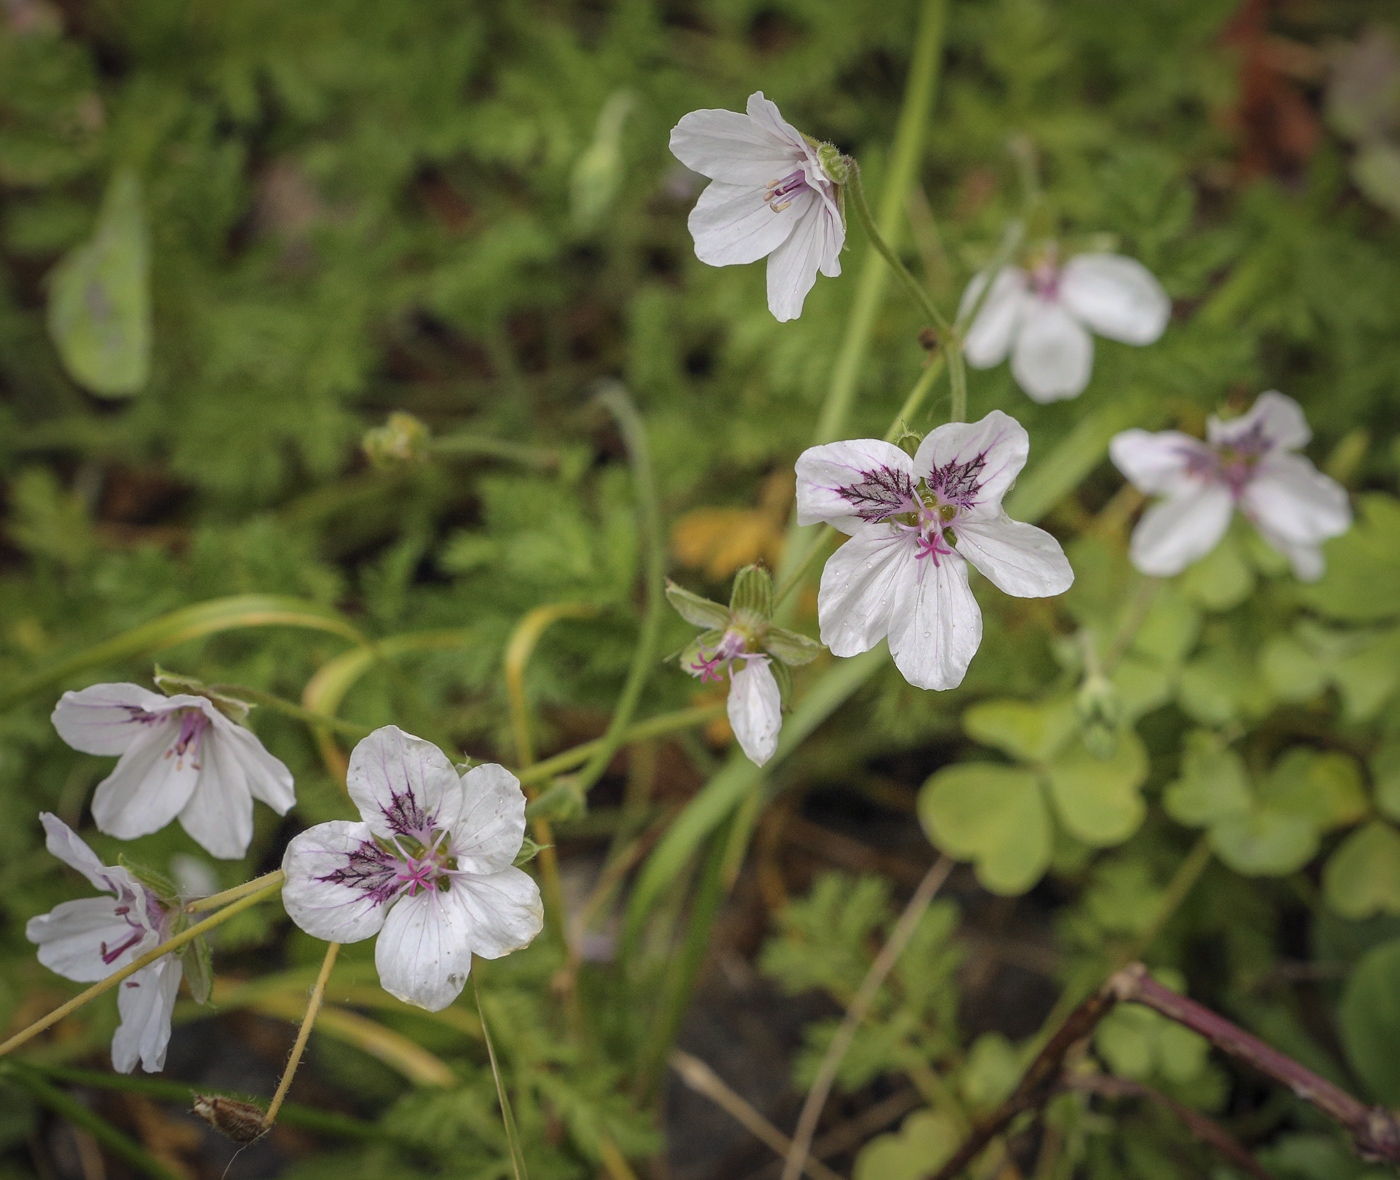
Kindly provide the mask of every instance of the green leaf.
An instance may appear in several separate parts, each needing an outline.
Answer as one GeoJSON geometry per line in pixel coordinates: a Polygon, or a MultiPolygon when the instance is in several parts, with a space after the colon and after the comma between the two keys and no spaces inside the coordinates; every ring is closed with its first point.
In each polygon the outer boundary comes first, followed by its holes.
{"type": "Polygon", "coordinates": [[[1147,752],[1136,732],[1129,728],[1122,731],[1111,759],[1100,759],[1078,742],[1046,767],[1051,790],[1061,821],[1072,834],[1090,845],[1101,847],[1120,843],[1137,830],[1147,812],[1139,791],[1149,772],[1147,752]]]}
{"type": "Polygon", "coordinates": [[[1180,663],[1193,648],[1200,634],[1201,613],[1186,596],[1173,591],[1170,586],[1161,586],[1132,643],[1132,650],[1170,665],[1180,663]]]}
{"type": "Polygon", "coordinates": [[[1165,789],[1163,801],[1167,813],[1178,822],[1193,826],[1205,826],[1227,816],[1247,812],[1252,804],[1248,776],[1242,759],[1215,734],[1205,730],[1193,730],[1183,740],[1180,777],[1165,789]]]}
{"type": "Polygon", "coordinates": [[[855,1163],[854,1180],[922,1180],[936,1170],[954,1153],[962,1138],[961,1128],[952,1115],[932,1110],[922,1110],[909,1115],[897,1133],[876,1136],[861,1149],[855,1163]]]}
{"type": "Polygon", "coordinates": [[[762,642],[763,648],[784,664],[791,666],[801,666],[811,662],[824,649],[822,644],[806,636],[783,628],[769,627],[764,634],[762,642]]]}
{"type": "Polygon", "coordinates": [[[974,860],[979,881],[991,892],[1010,896],[1026,891],[1041,877],[1050,861],[1052,827],[1036,772],[985,763],[967,763],[946,768],[932,775],[920,792],[918,803],[919,818],[934,844],[952,856],[974,860]]]}
{"type": "Polygon", "coordinates": [[[137,393],[149,380],[151,341],[151,315],[149,243],[138,178],[126,169],[115,172],[106,192],[93,237],[70,251],[50,274],[47,326],[65,367],[75,381],[100,396],[123,397],[137,393]]]}
{"type": "Polygon", "coordinates": [[[1192,718],[1204,725],[1224,726],[1242,716],[1261,716],[1271,705],[1271,697],[1267,685],[1257,673],[1251,659],[1229,646],[1217,645],[1191,661],[1185,666],[1180,677],[1178,694],[1181,705],[1192,718]]]}
{"type": "Polygon", "coordinates": [[[1324,894],[1330,906],[1343,917],[1358,921],[1379,913],[1400,914],[1400,834],[1389,824],[1379,820],[1374,820],[1352,831],[1329,858],[1323,872],[1324,894]]]}
{"type": "Polygon", "coordinates": [[[1372,948],[1355,966],[1346,984],[1338,1011],[1341,1039],[1352,1067],[1368,1086],[1374,1099],[1389,1107],[1400,1105],[1400,938],[1372,948]]]}
{"type": "Polygon", "coordinates": [[[1370,760],[1370,767],[1376,804],[1383,814],[1393,819],[1400,820],[1400,740],[1391,740],[1380,747],[1370,760]]]}
{"type": "Polygon", "coordinates": [[[1019,760],[1034,763],[1046,762],[1055,755],[1079,728],[1079,718],[1073,697],[1063,697],[1035,703],[1017,700],[992,700],[973,705],[963,713],[964,730],[977,741],[996,748],[1019,760]]]}
{"type": "Polygon", "coordinates": [[[1301,588],[1302,599],[1326,617],[1353,622],[1366,622],[1392,618],[1400,614],[1400,499],[1381,493],[1373,493],[1357,498],[1358,515],[1350,530],[1326,546],[1327,570],[1320,582],[1301,588]]]}
{"type": "Polygon", "coordinates": [[[1298,640],[1290,636],[1273,636],[1265,643],[1260,660],[1261,671],[1271,690],[1278,699],[1293,702],[1303,702],[1313,699],[1325,689],[1329,680],[1328,666],[1298,640]]]}
{"type": "Polygon", "coordinates": [[[1181,590],[1190,598],[1209,610],[1220,612],[1230,609],[1244,601],[1254,589],[1256,578],[1251,564],[1247,560],[1232,530],[1208,556],[1189,568],[1181,578],[1181,590]]]}
{"type": "Polygon", "coordinates": [[[668,602],[686,622],[702,628],[722,631],[730,625],[731,617],[729,609],[722,605],[692,592],[668,580],[665,591],[668,602]]]}
{"type": "Polygon", "coordinates": [[[1020,1055],[1007,1037],[997,1031],[980,1035],[968,1051],[967,1059],[959,1079],[959,1087],[971,1107],[978,1110],[990,1110],[999,1105],[1014,1089],[1022,1074],[1022,1064],[1020,1055]]]}
{"type": "Polygon", "coordinates": [[[1346,720],[1365,723],[1375,717],[1400,685],[1400,627],[1382,633],[1371,642],[1336,662],[1333,678],[1342,696],[1346,720]]]}
{"type": "Polygon", "coordinates": [[[1217,854],[1226,865],[1247,876],[1281,876],[1299,869],[1315,855],[1319,842],[1316,826],[1304,815],[1269,808],[1257,807],[1248,812],[1224,817],[1215,823],[1210,832],[1211,843],[1217,854]]]}
{"type": "Polygon", "coordinates": [[[1319,753],[1307,748],[1294,748],[1287,751],[1274,765],[1260,791],[1259,798],[1265,806],[1306,817],[1320,833],[1353,823],[1366,814],[1368,805],[1359,765],[1348,755],[1338,752],[1319,753]]]}

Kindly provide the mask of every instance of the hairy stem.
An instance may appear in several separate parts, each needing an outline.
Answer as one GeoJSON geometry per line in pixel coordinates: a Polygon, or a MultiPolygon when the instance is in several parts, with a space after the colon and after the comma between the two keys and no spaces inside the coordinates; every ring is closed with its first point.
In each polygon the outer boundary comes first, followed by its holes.
{"type": "Polygon", "coordinates": [[[278,869],[235,887],[206,897],[195,899],[184,906],[185,912],[200,912],[219,908],[274,883],[280,883],[284,877],[283,871],[278,869]]]}
{"type": "MultiPolygon", "coordinates": [[[[721,704],[696,706],[658,715],[630,725],[622,733],[619,746],[702,725],[725,713],[725,705],[721,704]]],[[[550,779],[567,770],[584,763],[603,746],[604,739],[594,739],[519,770],[517,776],[522,783],[536,783],[550,779]]]]}
{"type": "Polygon", "coordinates": [[[296,1072],[321,1006],[328,981],[340,948],[340,943],[330,942],[327,946],[321,967],[309,998],[305,1016],[301,1024],[284,1072],[262,1121],[263,1129],[271,1129],[281,1108],[296,1072]]]}
{"type": "Polygon", "coordinates": [[[301,721],[312,727],[333,731],[355,740],[362,739],[371,732],[371,727],[308,709],[270,693],[243,685],[210,685],[212,691],[264,707],[301,721]]]}

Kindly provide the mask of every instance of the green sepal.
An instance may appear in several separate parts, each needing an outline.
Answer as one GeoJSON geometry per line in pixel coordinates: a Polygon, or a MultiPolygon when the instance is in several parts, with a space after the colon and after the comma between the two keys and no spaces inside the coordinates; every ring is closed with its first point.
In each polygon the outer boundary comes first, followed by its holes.
{"type": "Polygon", "coordinates": [[[212,992],[213,982],[212,951],[205,937],[201,935],[187,944],[179,953],[185,979],[189,987],[191,997],[200,1005],[208,1004],[212,992]]]}
{"type": "Polygon", "coordinates": [[[669,603],[686,622],[703,628],[724,630],[729,626],[731,618],[729,609],[719,604],[685,589],[668,579],[665,592],[669,603]]]}
{"type": "Polygon", "coordinates": [[[127,858],[125,854],[118,854],[118,865],[125,869],[143,885],[154,893],[163,901],[174,902],[179,898],[179,887],[167,876],[127,858]]]}
{"type": "Polygon", "coordinates": [[[535,859],[544,848],[549,846],[539,844],[527,835],[523,837],[521,847],[513,861],[514,867],[520,867],[535,859]]]}
{"type": "Polygon", "coordinates": [[[728,613],[737,621],[755,630],[765,626],[771,618],[773,606],[771,577],[766,569],[751,563],[737,572],[734,579],[728,613]]]}
{"type": "Polygon", "coordinates": [[[244,723],[253,706],[248,702],[215,691],[198,679],[170,672],[159,665],[155,665],[153,679],[157,687],[167,696],[183,694],[201,696],[207,699],[221,712],[237,723],[244,723]]]}
{"type": "Polygon", "coordinates": [[[579,818],[585,814],[587,809],[587,798],[579,788],[576,776],[561,777],[528,804],[526,810],[529,819],[542,818],[555,822],[563,822],[579,818]]]}
{"type": "Polygon", "coordinates": [[[811,662],[823,649],[823,645],[807,636],[782,628],[769,627],[763,638],[763,648],[784,665],[795,666],[802,666],[811,662]]]}
{"type": "Polygon", "coordinates": [[[775,661],[769,661],[769,667],[780,692],[780,697],[785,710],[792,693],[792,675],[788,666],[781,662],[775,661]]]}

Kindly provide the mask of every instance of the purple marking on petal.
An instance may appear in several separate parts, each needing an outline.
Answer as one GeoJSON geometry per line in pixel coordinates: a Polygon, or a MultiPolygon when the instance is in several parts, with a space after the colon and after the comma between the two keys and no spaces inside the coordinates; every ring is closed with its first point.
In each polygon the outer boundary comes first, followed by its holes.
{"type": "Polygon", "coordinates": [[[375,904],[386,904],[400,889],[398,861],[373,841],[366,841],[347,854],[345,866],[315,880],[342,885],[365,893],[375,904]]]}
{"type": "Polygon", "coordinates": [[[391,829],[398,835],[411,837],[425,844],[431,841],[432,824],[429,818],[411,792],[391,793],[391,802],[385,809],[385,819],[391,829]]]}
{"type": "Polygon", "coordinates": [[[854,515],[869,523],[874,523],[903,512],[914,510],[917,506],[914,499],[912,478],[908,473],[885,466],[861,472],[862,478],[859,482],[835,489],[840,496],[856,510],[854,515]]]}
{"type": "Polygon", "coordinates": [[[982,452],[964,463],[951,462],[943,467],[934,469],[927,480],[927,487],[938,496],[940,502],[956,504],[961,509],[971,508],[976,502],[976,494],[980,487],[979,478],[986,464],[986,453],[982,452]]]}

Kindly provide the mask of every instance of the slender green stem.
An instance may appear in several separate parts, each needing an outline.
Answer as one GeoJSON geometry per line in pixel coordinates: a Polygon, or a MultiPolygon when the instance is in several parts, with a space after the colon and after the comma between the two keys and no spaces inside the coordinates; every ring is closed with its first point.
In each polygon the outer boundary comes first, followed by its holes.
{"type": "Polygon", "coordinates": [[[786,577],[774,593],[773,604],[775,610],[804,580],[813,563],[823,554],[831,540],[836,536],[836,529],[826,524],[813,540],[798,564],[786,577]]]}
{"type": "Polygon", "coordinates": [[[967,420],[967,393],[966,374],[962,343],[961,339],[950,339],[946,348],[949,359],[948,363],[950,380],[951,399],[949,422],[962,422],[967,420]]]}
{"type": "Polygon", "coordinates": [[[187,912],[200,912],[221,907],[274,883],[280,883],[284,876],[283,871],[279,869],[227,890],[192,901],[184,907],[187,912]]]}
{"type": "Polygon", "coordinates": [[[262,690],[239,685],[210,685],[212,691],[271,709],[312,726],[330,730],[356,740],[362,739],[371,732],[370,727],[314,711],[262,690]]]}
{"type": "MultiPolygon", "coordinates": [[[[628,726],[622,733],[619,746],[702,725],[724,713],[725,705],[719,704],[693,707],[657,715],[628,726]]],[[[519,770],[517,776],[522,783],[532,784],[550,779],[589,760],[603,745],[605,739],[596,739],[571,748],[533,765],[519,770]]]]}
{"type": "Polygon", "coordinates": [[[483,1035],[502,1113],[503,1124],[507,1139],[515,1180],[527,1180],[528,1174],[524,1159],[523,1148],[505,1083],[495,1051],[483,1005],[476,974],[471,977],[483,1035]]]}
{"type": "Polygon", "coordinates": [[[946,365],[946,353],[941,352],[938,356],[932,358],[921,374],[894,418],[884,436],[885,441],[893,442],[921,408],[929,393],[946,365]]]}
{"type": "Polygon", "coordinates": [[[307,1008],[281,1079],[263,1117],[263,1128],[267,1129],[272,1127],[284,1103],[286,1095],[293,1080],[324,998],[324,994],[341,945],[335,942],[329,942],[319,972],[309,998],[307,1008]]]}
{"type": "Polygon", "coordinates": [[[1208,834],[1202,834],[1175,872],[1149,925],[1114,960],[1114,971],[1141,958],[1151,947],[1167,923],[1176,913],[1211,861],[1213,853],[1208,834]]]}

